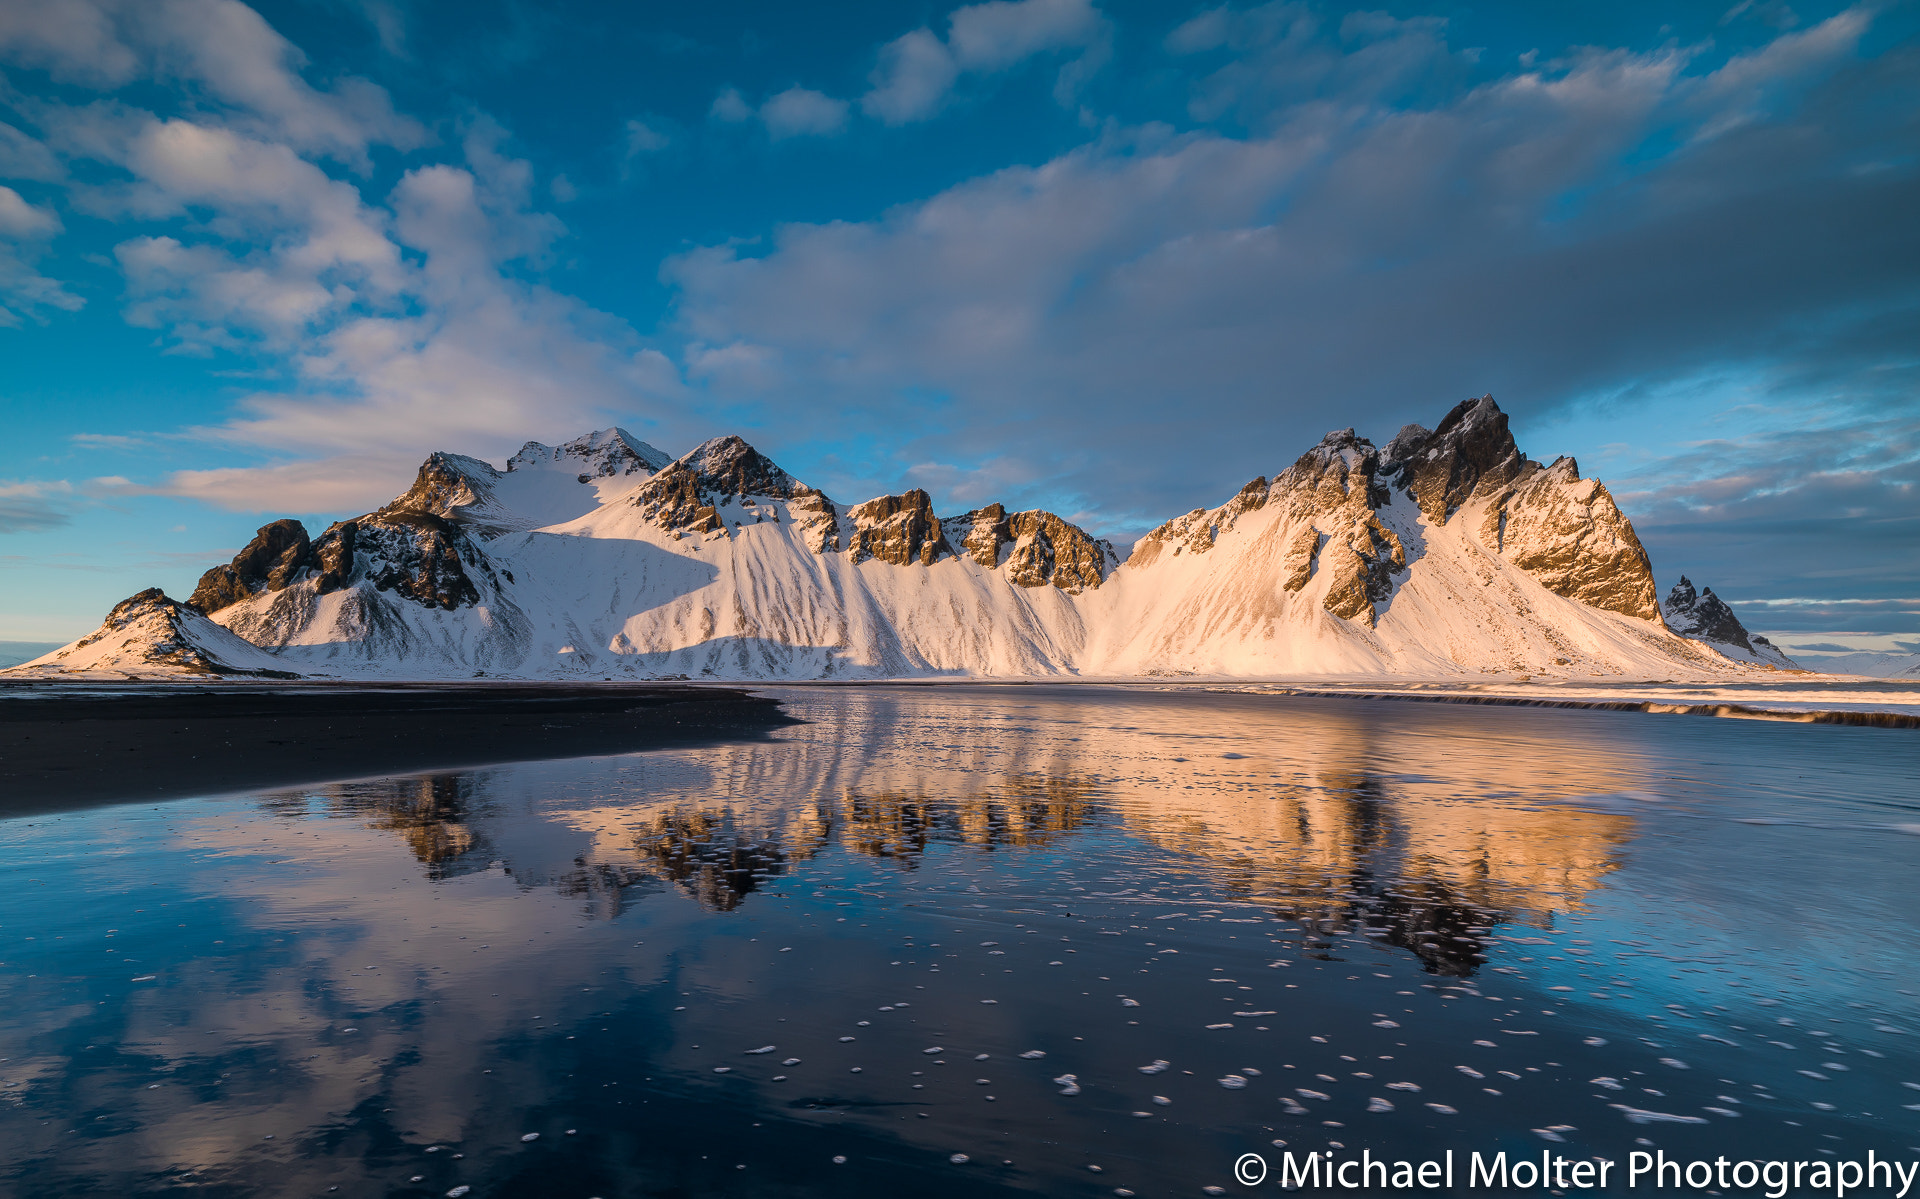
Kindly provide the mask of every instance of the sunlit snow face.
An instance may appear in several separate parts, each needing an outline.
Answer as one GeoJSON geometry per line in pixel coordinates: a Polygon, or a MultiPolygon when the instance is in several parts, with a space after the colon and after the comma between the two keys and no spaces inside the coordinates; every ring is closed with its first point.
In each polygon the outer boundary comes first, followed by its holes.
{"type": "Polygon", "coordinates": [[[1902,1149],[1895,1113],[1914,1095],[1916,1000],[1859,963],[1907,975],[1915,963],[1905,885],[1920,839],[1861,829],[1912,797],[1913,753],[1888,732],[1652,717],[1169,693],[984,687],[783,691],[800,724],[768,742],[353,783],[0,824],[0,852],[27,882],[7,896],[3,1086],[22,1114],[0,1133],[15,1186],[109,1186],[156,1174],[249,1186],[487,1188],[533,1177],[601,1192],[695,1178],[706,1193],[753,1193],[769,1176],[820,1194],[873,1189],[909,1170],[935,1190],[1000,1183],[1054,1189],[1075,1178],[1152,1194],[1211,1180],[1247,1149],[1348,1149],[1422,1158],[1465,1144],[1621,1155],[1642,1141],[1710,1156],[1902,1149]]]}

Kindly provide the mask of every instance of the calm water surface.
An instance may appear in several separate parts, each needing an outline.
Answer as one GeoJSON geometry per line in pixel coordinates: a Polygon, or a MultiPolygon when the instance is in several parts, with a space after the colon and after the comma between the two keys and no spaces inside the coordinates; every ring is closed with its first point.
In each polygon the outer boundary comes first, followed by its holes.
{"type": "Polygon", "coordinates": [[[1777,1158],[1920,1154],[1919,737],[1910,732],[1650,716],[1063,686],[778,690],[801,724],[738,746],[502,766],[0,822],[0,1189],[23,1196],[101,1194],[528,1196],[975,1194],[1191,1196],[1226,1186],[1237,1154],[1319,1149],[1419,1159],[1452,1150],[1777,1158]]]}

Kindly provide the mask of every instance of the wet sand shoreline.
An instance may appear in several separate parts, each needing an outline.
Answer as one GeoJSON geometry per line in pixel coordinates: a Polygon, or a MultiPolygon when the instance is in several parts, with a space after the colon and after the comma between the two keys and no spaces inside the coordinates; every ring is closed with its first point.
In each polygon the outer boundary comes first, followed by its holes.
{"type": "Polygon", "coordinates": [[[20,685],[0,688],[0,816],[378,775],[536,759],[579,757],[759,737],[790,722],[776,701],[737,688],[683,684],[310,684],[104,684],[20,685]]]}

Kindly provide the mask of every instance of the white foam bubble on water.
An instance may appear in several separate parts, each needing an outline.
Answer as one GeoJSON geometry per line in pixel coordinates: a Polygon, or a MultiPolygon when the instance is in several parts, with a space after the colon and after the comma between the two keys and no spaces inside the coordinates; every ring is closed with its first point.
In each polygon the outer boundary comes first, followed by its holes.
{"type": "Polygon", "coordinates": [[[1701,1125],[1709,1124],[1708,1120],[1702,1117],[1685,1116],[1639,1109],[1623,1104],[1610,1104],[1609,1106],[1620,1111],[1629,1122],[1642,1125],[1654,1123],[1671,1123],[1701,1125]]]}

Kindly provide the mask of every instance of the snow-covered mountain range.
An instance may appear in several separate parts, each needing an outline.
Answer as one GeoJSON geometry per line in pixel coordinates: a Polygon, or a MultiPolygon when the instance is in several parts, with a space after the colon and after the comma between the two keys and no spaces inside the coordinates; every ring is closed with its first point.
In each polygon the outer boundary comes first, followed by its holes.
{"type": "Polygon", "coordinates": [[[1891,679],[1920,679],[1920,654],[1905,652],[1873,651],[1830,652],[1803,653],[1797,661],[1807,669],[1828,673],[1891,679]]]}
{"type": "Polygon", "coordinates": [[[1341,429],[1268,478],[1254,478],[1220,506],[1179,515],[1140,539],[1123,563],[1108,544],[1049,511],[1010,512],[998,503],[943,518],[920,489],[845,506],[793,477],[738,437],[715,438],[676,459],[614,428],[554,447],[530,442],[500,469],[472,457],[433,453],[407,492],[383,508],[312,535],[296,520],[273,521],[229,563],[209,570],[184,606],[150,592],[119,606],[102,631],[15,670],[32,675],[292,672],[319,677],[743,678],[754,679],[1059,676],[1399,676],[1706,677],[1793,665],[1778,649],[1748,634],[1720,600],[1683,580],[1661,607],[1647,554],[1605,487],[1564,456],[1545,466],[1522,455],[1491,396],[1458,404],[1433,431],[1409,424],[1383,448],[1341,429]],[[127,605],[146,614],[136,636],[127,605]]]}

